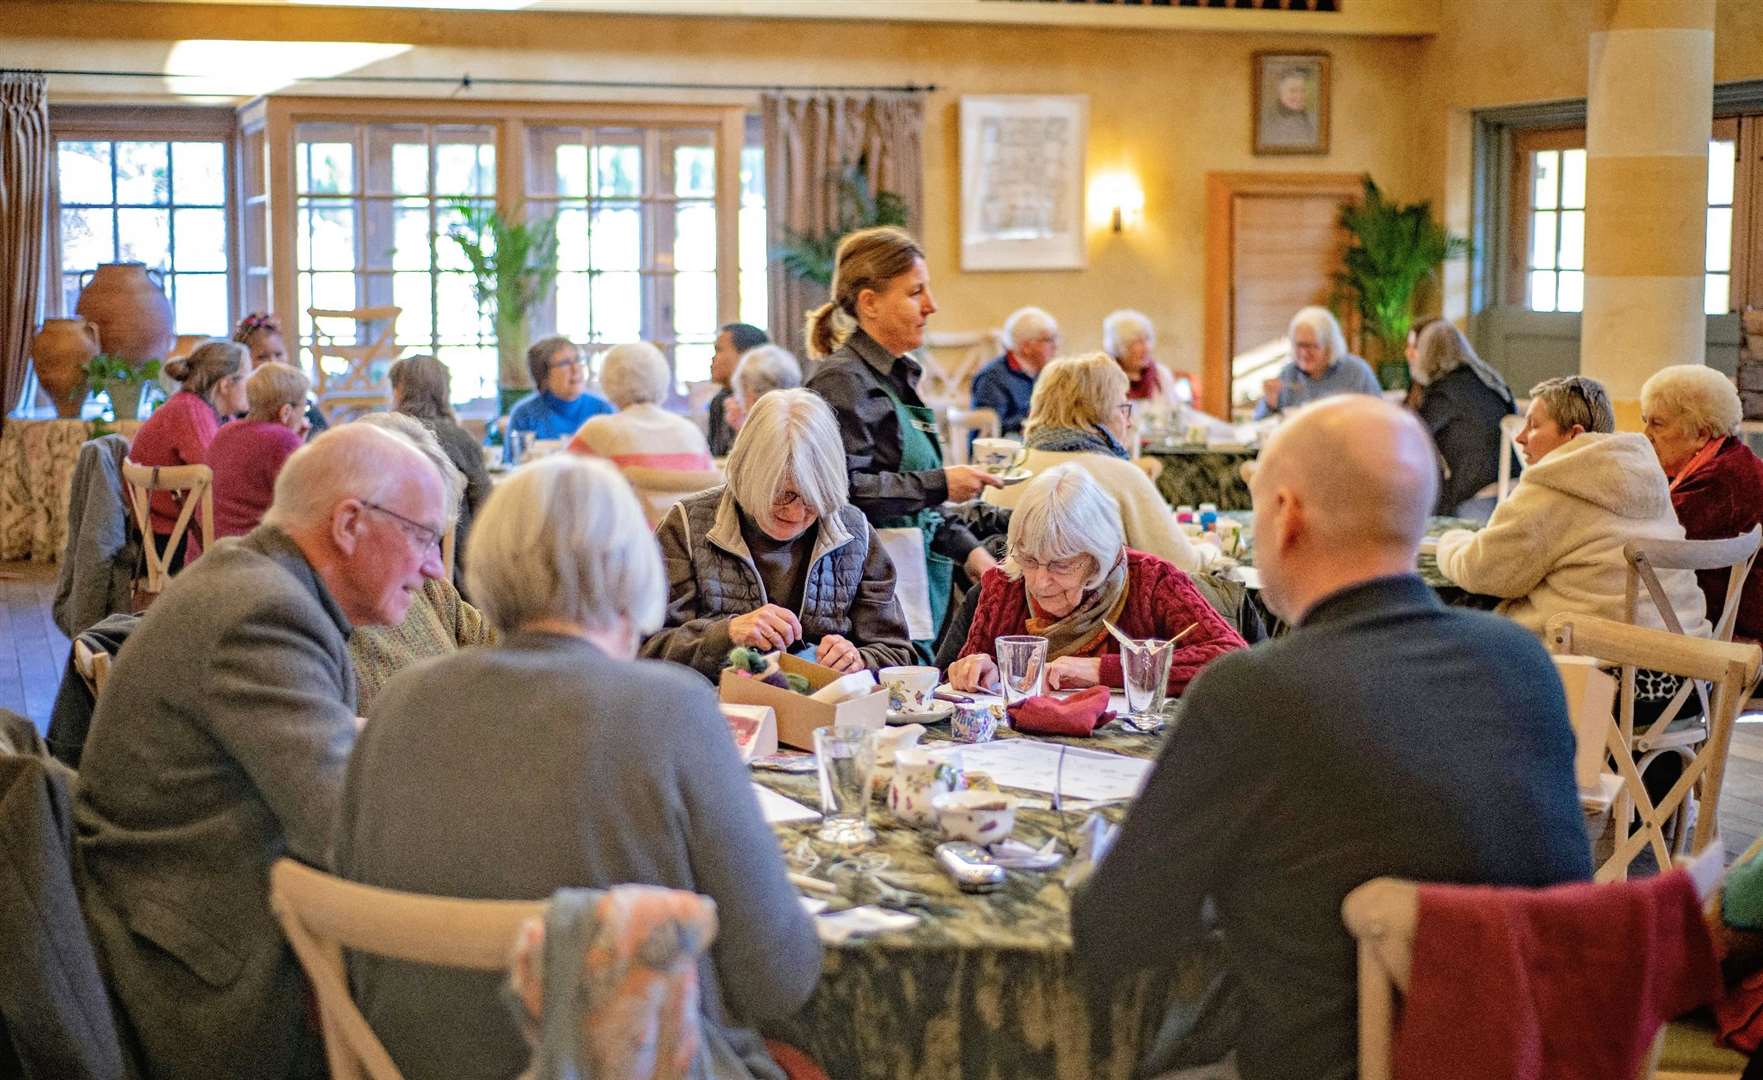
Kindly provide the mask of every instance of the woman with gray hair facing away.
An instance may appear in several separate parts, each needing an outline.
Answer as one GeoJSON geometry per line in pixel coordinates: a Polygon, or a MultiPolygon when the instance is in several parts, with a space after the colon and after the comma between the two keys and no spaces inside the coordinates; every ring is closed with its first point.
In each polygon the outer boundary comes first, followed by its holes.
{"type": "Polygon", "coordinates": [[[1487,485],[1497,481],[1500,455],[1515,452],[1503,442],[1500,420],[1516,411],[1512,392],[1502,378],[1478,356],[1462,333],[1450,323],[1438,319],[1427,324],[1418,336],[1408,365],[1413,381],[1423,389],[1417,411],[1431,435],[1439,456],[1442,477],[1435,514],[1453,515],[1487,485]]]}
{"type": "Polygon", "coordinates": [[[730,384],[731,393],[724,401],[724,414],[729,430],[738,433],[747,415],[760,397],[773,390],[798,388],[802,383],[802,368],[796,357],[783,347],[766,343],[742,355],[731,377],[730,384]]]}
{"type": "Polygon", "coordinates": [[[673,373],[659,350],[644,341],[614,346],[601,355],[601,387],[618,411],[590,418],[576,431],[568,447],[572,452],[607,458],[621,468],[639,468],[699,472],[711,469],[711,457],[704,434],[691,422],[660,407],[668,398],[673,373]]]}
{"type": "MultiPolygon", "coordinates": [[[[426,579],[411,601],[400,625],[357,626],[349,638],[349,652],[357,677],[358,712],[364,713],[385,682],[398,672],[421,661],[448,654],[465,647],[494,641],[494,634],[477,609],[463,599],[450,577],[426,579]]],[[[352,422],[381,429],[407,441],[428,459],[445,481],[445,527],[456,527],[466,483],[464,476],[454,467],[433,433],[413,417],[400,413],[370,413],[352,422]]]]}
{"type": "Polygon", "coordinates": [[[1201,595],[1184,572],[1165,560],[1127,547],[1116,501],[1078,464],[1066,462],[1031,479],[1009,522],[1007,560],[986,574],[962,655],[950,668],[949,677],[956,690],[985,691],[996,685],[998,672],[992,651],[997,636],[1030,634],[1048,638],[1048,689],[1124,685],[1118,643],[1103,623],[1111,622],[1132,639],[1170,639],[1187,632],[1172,656],[1168,692],[1179,695],[1208,661],[1245,643],[1201,595]]]}
{"type": "Polygon", "coordinates": [[[895,569],[863,515],[849,503],[845,457],[833,411],[817,396],[804,388],[770,392],[758,401],[737,437],[727,465],[728,484],[684,499],[669,512],[656,534],[667,568],[669,594],[664,627],[644,644],[643,655],[675,660],[715,679],[733,646],[795,651],[813,645],[817,662],[843,672],[913,663],[914,654],[895,588],[895,569]]]}
{"type": "MultiPolygon", "coordinates": [[[[1670,499],[1689,540],[1729,539],[1763,523],[1763,462],[1736,434],[1744,412],[1734,383],[1721,372],[1699,364],[1664,367],[1648,379],[1640,391],[1644,431],[1669,481],[1670,499]]],[[[1763,573],[1754,569],[1744,587],[1735,624],[1736,633],[1747,638],[1763,638],[1763,573]]],[[[1724,571],[1698,572],[1710,620],[1722,618],[1728,574],[1724,571]]]]}
{"type": "MultiPolygon", "coordinates": [[[[497,645],[458,652],[394,677],[375,702],[349,762],[334,852],[338,874],[374,886],[445,896],[539,901],[561,888],[643,884],[699,893],[716,902],[721,930],[698,970],[704,1055],[691,1075],[720,1080],[783,1080],[753,1027],[770,1017],[791,1015],[806,1002],[820,977],[822,947],[789,882],[776,838],[764,819],[711,687],[672,665],[634,659],[638,641],[661,623],[665,597],[661,557],[634,496],[611,463],[564,453],[524,466],[498,485],[477,521],[467,583],[501,637],[497,645]]],[[[351,963],[357,1002],[403,1077],[496,1080],[520,1074],[529,1056],[520,1028],[499,994],[503,976],[359,956],[351,963]]]]}
{"type": "Polygon", "coordinates": [[[412,417],[433,434],[450,463],[464,476],[466,486],[458,517],[453,574],[456,584],[461,579],[465,558],[465,540],[474,516],[488,498],[491,487],[482,449],[478,441],[458,423],[450,398],[450,369],[431,355],[412,355],[393,362],[388,374],[393,396],[393,411],[412,417]]]}

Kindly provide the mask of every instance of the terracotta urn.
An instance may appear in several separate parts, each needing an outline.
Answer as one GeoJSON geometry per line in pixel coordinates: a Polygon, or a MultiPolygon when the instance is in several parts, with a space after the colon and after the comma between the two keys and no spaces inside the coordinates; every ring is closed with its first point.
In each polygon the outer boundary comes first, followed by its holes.
{"type": "Polygon", "coordinates": [[[78,418],[89,393],[85,366],[100,350],[100,339],[98,327],[87,319],[75,317],[45,320],[32,342],[31,355],[39,381],[54,402],[59,418],[78,418]]]}
{"type": "Polygon", "coordinates": [[[172,308],[163,288],[163,275],[137,262],[101,264],[82,276],[82,290],[76,306],[76,312],[97,325],[106,354],[134,362],[164,358],[175,342],[172,308]]]}

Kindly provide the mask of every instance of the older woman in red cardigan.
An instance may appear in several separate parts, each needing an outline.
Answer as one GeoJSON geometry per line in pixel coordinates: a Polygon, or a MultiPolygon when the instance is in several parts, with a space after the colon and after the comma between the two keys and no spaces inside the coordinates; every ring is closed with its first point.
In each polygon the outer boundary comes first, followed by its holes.
{"type": "MultiPolygon", "coordinates": [[[[1763,462],[1736,435],[1743,412],[1735,386],[1724,374],[1702,365],[1676,365],[1659,370],[1642,386],[1641,401],[1645,432],[1669,481],[1671,501],[1687,535],[1692,540],[1721,539],[1739,535],[1763,522],[1763,462]]],[[[1754,567],[1740,598],[1734,631],[1745,638],[1763,638],[1763,574],[1754,567]]],[[[1713,622],[1721,617],[1728,583],[1727,571],[1700,571],[1697,577],[1707,600],[1707,617],[1713,622]]]]}
{"type": "Polygon", "coordinates": [[[1054,689],[1124,685],[1118,645],[1103,623],[1110,621],[1130,637],[1171,639],[1192,627],[1175,650],[1169,673],[1168,692],[1179,695],[1209,660],[1245,645],[1242,639],[1207,602],[1180,569],[1158,557],[1126,547],[1118,506],[1080,466],[1068,463],[1048,470],[1029,483],[1010,520],[1007,561],[985,573],[967,641],[948,675],[957,690],[980,691],[995,686],[998,671],[991,652],[997,636],[1031,634],[1048,638],[1048,687],[1054,689]]]}

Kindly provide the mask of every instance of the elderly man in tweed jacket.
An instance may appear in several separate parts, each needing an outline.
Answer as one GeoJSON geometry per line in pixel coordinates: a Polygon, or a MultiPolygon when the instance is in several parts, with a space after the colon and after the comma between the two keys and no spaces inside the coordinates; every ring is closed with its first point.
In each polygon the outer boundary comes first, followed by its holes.
{"type": "Polygon", "coordinates": [[[445,529],[445,483],[433,465],[403,438],[362,424],[330,431],[288,459],[262,526],[244,537],[222,541],[174,579],[121,651],[93,719],[74,798],[77,841],[86,879],[81,901],[124,1026],[151,1077],[277,1077],[323,1073],[322,1053],[305,1017],[298,970],[267,904],[267,870],[283,854],[326,866],[345,766],[356,732],[356,685],[346,646],[352,624],[397,624],[425,579],[443,576],[438,541],[445,529]]]}

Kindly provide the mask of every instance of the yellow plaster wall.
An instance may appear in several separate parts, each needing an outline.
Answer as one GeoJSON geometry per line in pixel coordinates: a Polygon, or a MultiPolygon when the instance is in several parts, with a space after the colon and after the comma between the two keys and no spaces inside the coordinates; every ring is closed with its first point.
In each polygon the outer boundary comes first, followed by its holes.
{"type": "MultiPolygon", "coordinates": [[[[745,83],[937,83],[926,110],[924,223],[940,314],[932,325],[948,331],[994,327],[1019,304],[1038,303],[1059,317],[1069,349],[1100,347],[1100,318],[1115,307],[1138,306],[1158,322],[1165,361],[1198,372],[1202,329],[1205,173],[1217,170],[1368,171],[1387,187],[1411,197],[1437,185],[1413,152],[1420,113],[1413,103],[1423,47],[1417,39],[789,21],[313,8],[40,3],[14,7],[0,23],[0,65],[165,69],[171,43],[183,38],[394,43],[412,47],[361,69],[376,74],[414,73],[745,83]],[[960,272],[958,265],[958,98],[967,93],[1084,93],[1090,95],[1089,169],[1134,171],[1145,193],[1144,227],[1122,236],[1091,228],[1088,272],[960,272]],[[1334,59],[1333,148],[1325,157],[1256,158],[1250,153],[1250,54],[1259,49],[1325,49],[1334,59]]],[[[52,100],[141,95],[153,86],[59,78],[51,83],[52,100]]],[[[477,96],[557,97],[553,90],[484,90],[477,96]]],[[[669,91],[660,98],[728,100],[729,95],[669,91]]],[[[444,91],[392,87],[371,92],[405,97],[444,91]]],[[[310,91],[333,95],[365,88],[331,85],[310,91]]]]}

